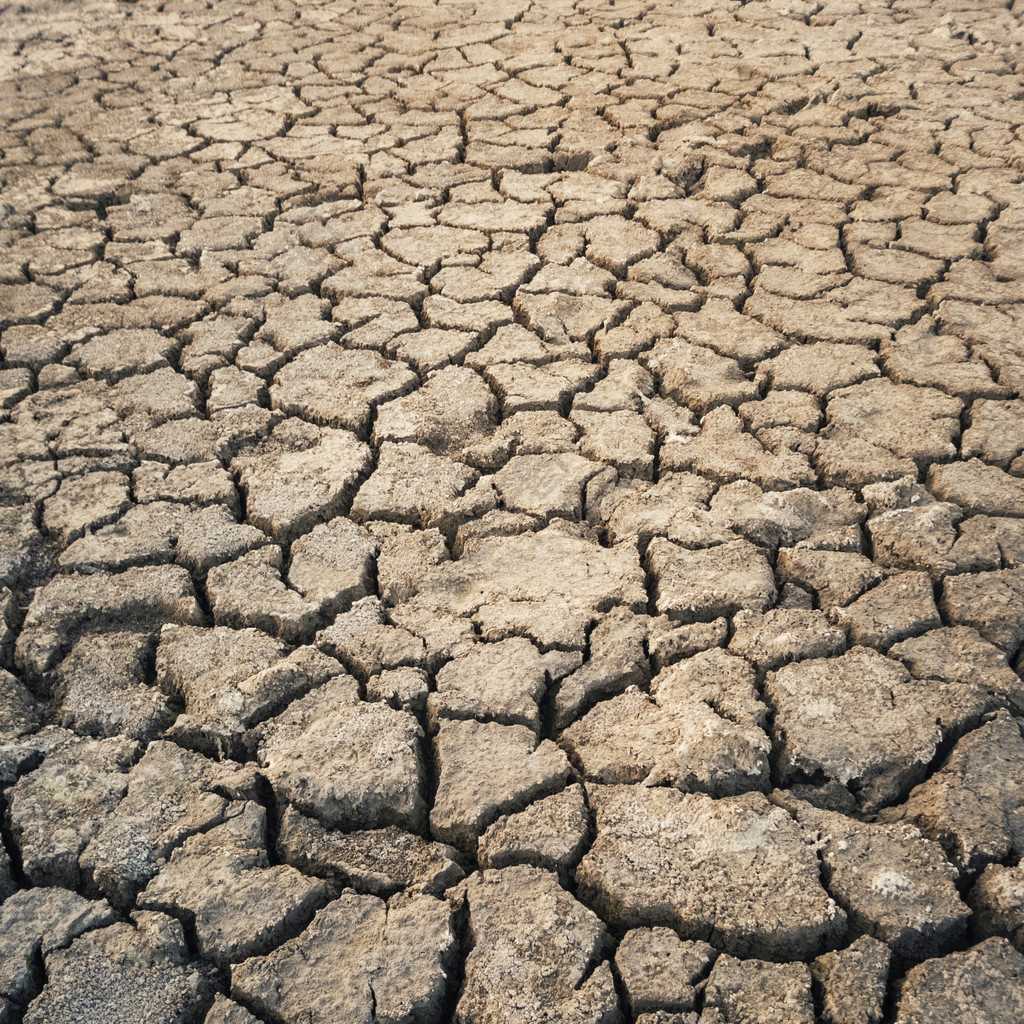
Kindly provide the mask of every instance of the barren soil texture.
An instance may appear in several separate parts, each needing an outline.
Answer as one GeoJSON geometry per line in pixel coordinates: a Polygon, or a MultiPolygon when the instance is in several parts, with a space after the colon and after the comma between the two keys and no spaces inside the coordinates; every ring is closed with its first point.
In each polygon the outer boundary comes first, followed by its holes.
{"type": "Polygon", "coordinates": [[[474,3],[27,0],[0,8],[0,1024],[1021,1024],[1024,1008],[1024,6],[1021,0],[490,0],[474,3]]]}

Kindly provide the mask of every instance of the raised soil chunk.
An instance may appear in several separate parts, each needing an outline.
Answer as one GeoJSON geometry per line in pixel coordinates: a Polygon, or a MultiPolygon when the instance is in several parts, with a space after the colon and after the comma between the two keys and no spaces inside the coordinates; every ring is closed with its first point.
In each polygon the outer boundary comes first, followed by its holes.
{"type": "Polygon", "coordinates": [[[317,604],[324,613],[335,615],[347,610],[351,603],[368,595],[373,588],[372,576],[376,546],[367,532],[348,519],[340,517],[315,527],[292,544],[287,575],[288,584],[308,601],[317,604]]]}
{"type": "Polygon", "coordinates": [[[882,339],[879,349],[887,374],[898,382],[935,387],[959,397],[966,402],[979,398],[1004,398],[1011,389],[994,382],[992,370],[976,352],[969,358],[968,347],[961,338],[936,332],[934,316],[926,316],[917,322],[901,328],[892,339],[882,339]]]}
{"type": "Polygon", "coordinates": [[[127,770],[140,753],[138,743],[121,738],[102,739],[79,738],[68,732],[54,743],[41,765],[23,777],[6,793],[7,819],[13,839],[18,846],[23,873],[32,885],[63,885],[69,888],[77,887],[83,882],[79,866],[80,855],[110,813],[116,808],[127,788],[127,770]]]}
{"type": "Polygon", "coordinates": [[[383,671],[404,667],[415,667],[426,661],[427,653],[423,638],[402,627],[391,625],[380,600],[375,597],[368,597],[356,602],[349,611],[338,616],[332,624],[317,634],[317,645],[334,655],[362,680],[367,680],[383,671]]]}
{"type": "MultiPolygon", "coordinates": [[[[35,546],[41,542],[41,536],[34,524],[34,503],[54,493],[59,485],[59,474],[52,462],[41,459],[27,459],[22,461],[6,460],[4,477],[0,481],[0,497],[9,505],[21,505],[18,525],[35,546]]],[[[18,577],[30,564],[24,552],[19,551],[17,543],[12,543],[13,538],[5,538],[2,569],[4,582],[15,583],[18,577]]],[[[8,520],[10,512],[3,517],[8,520]]]]}
{"type": "Polygon", "coordinates": [[[104,818],[80,859],[81,868],[90,885],[99,889],[117,907],[130,909],[139,890],[144,887],[173,849],[189,837],[224,821],[230,800],[256,799],[257,777],[253,767],[243,767],[229,761],[215,762],[164,740],[151,743],[142,758],[130,769],[126,794],[111,814],[104,818]]]}
{"type": "Polygon", "coordinates": [[[443,260],[465,254],[480,255],[488,250],[488,238],[481,232],[465,228],[440,227],[419,227],[388,231],[381,240],[383,251],[411,266],[434,272],[438,270],[443,260]]]}
{"type": "Polygon", "coordinates": [[[383,603],[390,606],[407,599],[415,593],[418,583],[428,568],[449,559],[450,555],[444,538],[437,529],[415,530],[409,525],[380,522],[373,522],[366,527],[379,547],[376,565],[377,586],[383,603]]]}
{"type": "Polygon", "coordinates": [[[907,825],[862,823],[838,813],[820,810],[783,792],[771,798],[792,812],[804,827],[818,830],[825,885],[846,912],[852,927],[885,943],[895,955],[912,961],[937,954],[964,940],[970,911],[961,900],[956,887],[958,872],[946,859],[941,847],[907,825]]]}
{"type": "Polygon", "coordinates": [[[264,1019],[290,1024],[330,1024],[337,1021],[370,1024],[375,1021],[424,1021],[437,1019],[449,987],[456,946],[448,904],[427,895],[399,894],[387,901],[347,891],[323,908],[301,934],[285,942],[266,957],[255,957],[231,968],[231,995],[253,1009],[264,1019]]]}
{"type": "Polygon", "coordinates": [[[575,358],[536,366],[528,362],[512,362],[489,365],[484,368],[483,375],[501,404],[503,418],[508,418],[518,412],[552,410],[564,415],[568,410],[574,395],[583,390],[599,377],[599,366],[575,358]]]}
{"type": "Polygon", "coordinates": [[[964,570],[976,570],[1024,567],[1024,520],[1018,518],[975,516],[964,522],[962,530],[962,541],[964,556],[961,564],[964,570]]]}
{"type": "MultiPolygon", "coordinates": [[[[800,300],[772,294],[759,290],[744,303],[744,312],[757,318],[774,329],[807,342],[854,342],[872,347],[891,335],[891,327],[858,318],[866,314],[890,322],[901,316],[909,319],[925,307],[912,290],[897,287],[888,289],[888,294],[882,295],[883,285],[857,281],[866,295],[868,308],[864,311],[835,302],[837,288],[828,299],[800,300]],[[894,311],[891,299],[901,304],[902,308],[894,311]]],[[[820,254],[813,253],[816,261],[820,254]]]]}
{"type": "Polygon", "coordinates": [[[133,915],[132,923],[117,923],[82,934],[66,947],[53,950],[45,956],[46,985],[41,995],[31,1003],[23,1019],[26,1024],[74,1024],[85,1019],[138,1024],[192,1024],[209,998],[207,983],[191,963],[181,924],[162,914],[143,912],[133,915]]]}
{"type": "Polygon", "coordinates": [[[631,1012],[636,1015],[657,1011],[682,1012],[693,1010],[697,994],[697,987],[705,978],[717,956],[715,949],[707,943],[700,941],[684,941],[669,927],[631,929],[623,936],[615,956],[615,965],[622,982],[631,1012]]]}
{"type": "Polygon", "coordinates": [[[630,686],[645,683],[650,675],[645,649],[648,620],[625,608],[615,608],[600,619],[589,635],[589,657],[583,665],[556,684],[551,694],[551,704],[554,712],[553,727],[556,731],[562,730],[599,700],[621,693],[630,686]]]}
{"type": "MultiPolygon", "coordinates": [[[[500,536],[508,536],[535,532],[541,524],[535,517],[522,513],[510,512],[494,508],[478,519],[469,521],[460,525],[452,542],[451,553],[457,558],[461,558],[488,539],[500,536]]],[[[447,559],[447,548],[445,548],[445,558],[432,558],[428,564],[434,564],[447,559]]],[[[416,574],[417,578],[422,575],[422,570],[416,574]]],[[[410,590],[415,593],[415,586],[410,590]]]]}
{"type": "Polygon", "coordinates": [[[16,660],[31,674],[42,674],[56,664],[78,638],[85,633],[126,628],[149,632],[157,630],[166,623],[202,624],[204,616],[196,601],[191,579],[185,570],[176,566],[137,567],[120,574],[99,573],[83,576],[58,576],[35,592],[16,646],[16,660]]]}
{"type": "Polygon", "coordinates": [[[655,1011],[650,1013],[640,1015],[636,1019],[636,1024],[699,1024],[699,1019],[696,1013],[674,1013],[666,1011],[655,1011]]]}
{"type": "MultiPolygon", "coordinates": [[[[997,544],[994,551],[987,548],[972,532],[985,518],[971,519],[964,523],[962,509],[950,503],[930,502],[916,507],[891,509],[875,515],[868,521],[874,559],[883,566],[928,571],[933,580],[940,581],[946,574],[1001,568],[1002,564],[997,544]]],[[[1003,519],[1004,523],[1016,523],[1016,520],[1003,519]]]]}
{"type": "Polygon", "coordinates": [[[328,883],[311,879],[287,864],[270,867],[266,850],[266,810],[258,804],[248,801],[234,802],[225,809],[223,823],[185,840],[137,899],[140,907],[164,911],[188,923],[195,937],[197,953],[221,966],[266,952],[303,926],[333,894],[328,883]]]}
{"type": "Polygon", "coordinates": [[[588,485],[586,496],[586,514],[590,523],[607,531],[608,540],[614,545],[628,540],[646,547],[654,537],[662,537],[691,547],[709,541],[713,543],[736,539],[731,531],[719,528],[707,511],[708,500],[714,491],[714,485],[696,475],[688,473],[664,473],[656,484],[643,481],[619,481],[614,473],[605,471],[594,478],[588,485]]]}
{"type": "Polygon", "coordinates": [[[763,613],[776,599],[774,573],[764,554],[750,542],[739,540],[700,550],[688,550],[656,537],[650,544],[647,557],[650,570],[655,580],[654,598],[659,612],[684,622],[705,621],[744,610],[763,613]]]}
{"type": "Polygon", "coordinates": [[[858,274],[869,279],[875,279],[890,283],[916,286],[934,281],[941,277],[944,270],[943,263],[918,254],[896,249],[877,248],[873,246],[866,245],[853,248],[850,255],[852,269],[858,274]]]}
{"type": "Polygon", "coordinates": [[[146,683],[146,670],[152,646],[149,636],[130,632],[114,632],[83,636],[60,665],[52,694],[59,702],[58,723],[64,727],[95,736],[121,735],[138,740],[150,740],[173,722],[176,716],[163,693],[146,683]]]}
{"type": "Polygon", "coordinates": [[[857,437],[848,437],[841,440],[834,440],[819,433],[813,457],[818,477],[828,485],[837,485],[853,489],[860,489],[884,481],[893,481],[909,475],[915,477],[918,473],[917,464],[909,457],[898,456],[888,450],[857,437]]]}
{"type": "Polygon", "coordinates": [[[381,447],[377,467],[356,494],[351,511],[352,518],[360,522],[383,521],[403,523],[424,528],[437,528],[450,537],[461,522],[477,517],[495,506],[495,497],[488,483],[475,488],[480,476],[476,469],[435,454],[419,444],[384,442],[381,447]]]}
{"type": "Polygon", "coordinates": [[[683,939],[700,939],[734,955],[786,959],[810,957],[842,938],[846,930],[846,916],[820,885],[818,860],[803,829],[784,811],[771,805],[762,794],[750,793],[716,800],[704,794],[684,794],[672,789],[625,786],[589,786],[589,802],[596,815],[597,838],[576,872],[581,894],[614,926],[622,928],[672,926],[683,939]]]}
{"type": "MultiPolygon", "coordinates": [[[[631,784],[645,782],[653,776],[664,782],[675,781],[682,773],[675,768],[686,756],[679,748],[686,746],[689,754],[693,744],[684,742],[689,725],[704,738],[702,724],[691,715],[660,707],[646,694],[636,690],[630,690],[598,705],[562,733],[560,741],[583,770],[584,777],[589,781],[610,784],[631,784]]],[[[679,788],[688,789],[684,775],[679,788]]],[[[694,772],[703,766],[699,763],[692,768],[694,772]]]]}
{"type": "Polygon", "coordinates": [[[902,798],[912,786],[924,778],[941,742],[976,723],[989,706],[990,698],[973,686],[913,680],[904,667],[868,648],[857,647],[838,658],[812,660],[785,666],[767,677],[764,694],[775,711],[773,731],[778,757],[776,768],[781,785],[810,783],[807,798],[826,806],[834,800],[847,803],[851,794],[865,814],[902,798]]]}
{"type": "Polygon", "coordinates": [[[286,704],[343,671],[341,664],[311,647],[301,647],[289,654],[285,644],[255,629],[172,627],[163,630],[156,658],[157,683],[164,692],[183,702],[184,708],[168,735],[178,741],[217,757],[230,752],[251,754],[254,740],[249,730],[283,709],[286,704]]]}
{"type": "Polygon", "coordinates": [[[283,559],[281,549],[274,545],[245,553],[235,561],[211,568],[207,581],[207,590],[215,625],[234,629],[257,628],[291,643],[298,643],[311,638],[320,622],[320,608],[318,604],[306,601],[297,593],[285,585],[281,578],[283,559]]]}
{"type": "Polygon", "coordinates": [[[778,551],[777,570],[781,582],[795,584],[817,596],[820,607],[826,611],[849,604],[870,588],[886,578],[888,573],[863,555],[852,551],[814,551],[797,548],[785,548],[778,551]]]}
{"type": "Polygon", "coordinates": [[[821,402],[806,392],[789,390],[769,390],[763,399],[743,404],[738,409],[739,414],[751,431],[758,435],[763,431],[773,431],[779,428],[790,428],[805,433],[814,434],[822,423],[821,402]]]}
{"type": "Polygon", "coordinates": [[[563,454],[578,451],[577,439],[579,431],[572,422],[553,410],[537,410],[512,413],[502,424],[497,433],[493,452],[504,452],[504,446],[510,446],[509,450],[521,455],[563,454]]]}
{"type": "Polygon", "coordinates": [[[25,735],[35,733],[43,723],[43,707],[22,683],[14,675],[0,668],[0,743],[7,743],[25,735]]]}
{"type": "Polygon", "coordinates": [[[654,395],[653,379],[649,372],[632,360],[624,359],[614,359],[609,362],[607,375],[589,392],[577,395],[573,403],[573,414],[586,413],[642,412],[647,400],[654,395]]]}
{"type": "Polygon", "coordinates": [[[475,850],[478,836],[500,815],[521,810],[535,799],[560,791],[573,778],[573,771],[564,753],[550,740],[539,741],[531,729],[521,725],[506,725],[490,722],[442,720],[434,744],[438,783],[434,806],[430,814],[430,826],[433,837],[470,854],[475,850]]]}
{"type": "Polygon", "coordinates": [[[643,782],[647,785],[672,785],[686,792],[704,792],[718,797],[768,787],[770,743],[763,729],[767,710],[757,697],[755,671],[746,661],[714,648],[664,669],[651,681],[651,698],[635,689],[602,703],[563,733],[562,740],[590,781],[610,784],[643,782]]]}
{"type": "Polygon", "coordinates": [[[657,232],[643,226],[639,222],[629,221],[621,217],[596,217],[587,222],[586,232],[587,246],[586,254],[590,262],[620,277],[624,275],[629,265],[646,258],[657,252],[660,247],[660,240],[657,232]]]}
{"type": "Polygon", "coordinates": [[[845,632],[830,623],[822,611],[809,608],[786,608],[778,607],[761,614],[750,612],[738,612],[733,618],[733,630],[729,645],[730,652],[745,658],[761,672],[771,671],[791,662],[841,655],[846,650],[845,632]]]}
{"type": "Polygon", "coordinates": [[[259,727],[258,759],[277,796],[328,824],[350,829],[398,826],[419,830],[426,825],[425,780],[421,750],[422,732],[414,716],[382,704],[361,701],[357,682],[349,676],[340,675],[289,706],[284,712],[259,727]]]}
{"type": "Polygon", "coordinates": [[[478,859],[481,867],[490,869],[505,867],[515,864],[528,864],[554,871],[566,871],[577,863],[585,848],[589,830],[588,814],[582,787],[574,784],[561,792],[538,800],[519,812],[501,817],[487,828],[478,845],[478,859]]]}
{"type": "MultiPolygon", "coordinates": [[[[516,323],[499,327],[489,341],[467,358],[466,365],[476,370],[505,366],[506,371],[511,365],[540,367],[549,364],[557,364],[568,359],[589,359],[589,351],[585,343],[559,344],[555,340],[547,341],[538,333],[516,323]]],[[[570,364],[575,371],[579,371],[583,364],[570,364]]],[[[539,381],[542,377],[532,378],[539,381]]]]}
{"type": "Polygon", "coordinates": [[[229,510],[220,504],[196,509],[171,501],[153,501],[145,504],[134,506],[116,521],[84,536],[69,546],[60,556],[60,564],[67,571],[123,570],[133,566],[177,562],[202,581],[210,568],[270,542],[263,532],[247,524],[237,522],[229,510]]]}
{"type": "Polygon", "coordinates": [[[169,466],[158,462],[145,460],[133,473],[132,484],[136,500],[140,503],[148,503],[158,501],[176,501],[199,507],[220,504],[224,504],[232,515],[237,515],[240,510],[239,496],[231,475],[216,461],[201,462],[183,465],[169,466]]]}
{"type": "Polygon", "coordinates": [[[850,644],[871,647],[884,651],[894,643],[942,626],[942,621],[935,603],[931,579],[924,572],[905,572],[889,577],[846,607],[832,609],[831,619],[845,629],[850,644]]]}
{"type": "Polygon", "coordinates": [[[950,1021],[969,1020],[978,1024],[1012,1024],[1024,1018],[1024,955],[1016,951],[1004,937],[989,939],[967,950],[927,961],[911,969],[901,984],[895,1024],[945,1024],[950,1021]]]}
{"type": "MultiPolygon", "coordinates": [[[[41,728],[32,727],[30,731],[23,732],[15,725],[15,729],[0,738],[0,784],[10,786],[38,766],[41,759],[47,752],[63,744],[70,735],[64,730],[53,726],[41,728]]],[[[27,690],[11,676],[4,673],[0,678],[0,696],[11,697],[16,704],[13,717],[16,724],[25,711],[38,711],[38,706],[27,690]]],[[[10,828],[9,803],[8,812],[5,816],[5,822],[10,828]]],[[[12,844],[10,851],[16,849],[12,844]]]]}
{"type": "Polygon", "coordinates": [[[202,1024],[259,1024],[259,1020],[239,1004],[218,993],[215,997],[213,1003],[204,1019],[202,1024]]]}
{"type": "Polygon", "coordinates": [[[755,959],[740,960],[726,954],[716,960],[705,989],[705,1009],[700,1019],[707,1024],[776,1024],[782,1020],[787,1024],[815,1024],[811,972],[803,963],[778,964],[755,959]]]}
{"type": "Polygon", "coordinates": [[[243,372],[235,366],[229,366],[212,371],[208,382],[209,394],[207,401],[207,411],[212,414],[226,409],[239,408],[248,405],[264,405],[267,397],[267,389],[263,381],[253,373],[243,372]]]}
{"type": "Polygon", "coordinates": [[[970,412],[971,426],[964,432],[963,455],[965,459],[978,458],[1019,475],[1024,463],[1019,457],[1024,449],[1024,401],[981,401],[974,402],[970,412]]]}
{"type": "Polygon", "coordinates": [[[824,343],[794,346],[775,356],[758,364],[758,377],[766,380],[773,389],[806,391],[818,398],[823,398],[836,389],[851,386],[879,374],[875,355],[865,346],[824,343]]]}
{"type": "Polygon", "coordinates": [[[985,868],[966,898],[973,912],[972,930],[975,935],[982,937],[1000,935],[1007,936],[1018,950],[1024,952],[1024,865],[1019,864],[1014,867],[992,864],[985,868]]]}
{"type": "Polygon", "coordinates": [[[604,924],[594,913],[563,889],[554,874],[534,867],[516,866],[474,874],[459,888],[468,906],[468,930],[473,945],[466,961],[464,982],[454,1018],[459,1024],[512,1024],[543,1019],[572,1021],[581,1024],[602,1024],[619,1019],[613,975],[605,958],[611,944],[604,924]]]}
{"type": "Polygon", "coordinates": [[[545,521],[555,517],[577,520],[583,515],[583,493],[588,480],[602,469],[601,464],[574,453],[537,455],[516,455],[493,476],[494,485],[506,510],[542,517],[545,521]]]}
{"type": "Polygon", "coordinates": [[[150,329],[121,329],[111,331],[74,348],[66,360],[69,365],[73,365],[88,377],[116,381],[135,374],[144,374],[168,366],[168,357],[172,355],[177,347],[177,343],[150,329]]]}
{"type": "Polygon", "coordinates": [[[850,491],[840,487],[819,491],[806,488],[765,492],[749,481],[737,481],[719,489],[709,504],[716,522],[728,527],[757,545],[772,550],[780,547],[843,552],[860,550],[861,545],[860,524],[866,511],[850,491]]]}
{"type": "MultiPolygon", "coordinates": [[[[651,347],[657,337],[674,334],[676,328],[675,321],[652,302],[641,302],[621,324],[602,328],[595,333],[593,341],[595,357],[605,364],[614,359],[633,359],[641,352],[651,347]]],[[[680,282],[685,286],[689,281],[689,274],[677,261],[671,269],[679,273],[680,282]]],[[[641,273],[640,269],[633,269],[632,274],[641,273]]],[[[663,258],[660,263],[666,262],[663,258]]]]}
{"type": "Polygon", "coordinates": [[[413,666],[400,666],[396,668],[385,669],[367,678],[365,698],[372,701],[382,701],[395,708],[408,710],[418,715],[425,713],[430,687],[430,681],[426,672],[421,668],[413,666]]]}
{"type": "Polygon", "coordinates": [[[701,345],[695,345],[677,338],[659,340],[650,353],[641,356],[642,363],[658,378],[660,394],[702,415],[719,405],[737,406],[760,397],[757,384],[748,379],[736,361],[701,345]]]}
{"type": "Polygon", "coordinates": [[[1017,568],[945,578],[941,606],[949,624],[973,627],[985,638],[1011,654],[1019,648],[1024,638],[1024,565],[1017,568]]]}
{"type": "Polygon", "coordinates": [[[698,312],[690,314],[680,314],[677,318],[679,334],[689,342],[709,347],[721,355],[738,361],[744,370],[749,369],[757,362],[773,355],[788,344],[785,336],[761,324],[758,320],[739,314],[729,300],[711,298],[698,312]]]}
{"type": "Polygon", "coordinates": [[[1005,652],[983,638],[976,630],[965,626],[955,626],[932,630],[922,636],[909,639],[890,647],[889,657],[898,658],[916,679],[939,679],[946,683],[967,682],[978,686],[1003,701],[1016,713],[1024,713],[1024,682],[1009,665],[1005,652]]]}
{"type": "Polygon", "coordinates": [[[1024,460],[1019,459],[1024,449],[1024,400],[1001,402],[981,400],[972,404],[969,414],[971,424],[963,434],[962,455],[965,459],[979,457],[987,463],[996,465],[1019,475],[1019,467],[1024,468],[1024,460]]]}
{"type": "Polygon", "coordinates": [[[821,992],[821,1024],[880,1024],[883,1017],[891,954],[884,944],[864,934],[844,950],[823,954],[810,964],[811,972],[821,992]]]}
{"type": "MultiPolygon", "coordinates": [[[[234,441],[229,425],[232,420],[246,415],[247,410],[228,411],[215,420],[209,420],[192,417],[165,422],[148,430],[136,431],[134,438],[135,448],[144,460],[173,464],[179,463],[189,465],[202,462],[218,462],[227,456],[234,441]]],[[[256,412],[256,416],[266,420],[266,413],[256,412]]]]}
{"type": "Polygon", "coordinates": [[[590,459],[611,466],[624,478],[652,479],[654,465],[655,435],[640,414],[629,411],[619,411],[604,413],[592,413],[573,411],[571,421],[583,431],[580,446],[581,453],[590,459]]]}
{"type": "Polygon", "coordinates": [[[64,547],[79,538],[86,532],[111,522],[130,507],[128,476],[119,472],[94,472],[66,479],[56,494],[44,500],[43,523],[48,533],[55,536],[64,547]]]}
{"type": "Polygon", "coordinates": [[[125,204],[108,208],[105,220],[118,241],[150,242],[158,238],[169,242],[178,234],[190,226],[195,219],[195,215],[185,200],[179,195],[144,194],[130,196],[125,204]]]}
{"type": "Polygon", "coordinates": [[[320,522],[327,521],[344,512],[362,476],[370,465],[370,450],[349,431],[311,428],[296,432],[294,443],[286,443],[283,425],[276,427],[265,450],[233,459],[232,467],[246,496],[246,510],[249,521],[281,543],[291,542],[320,522]]]}
{"type": "Polygon", "coordinates": [[[471,617],[478,623],[484,639],[499,640],[511,635],[527,635],[539,644],[583,648],[586,628],[598,613],[619,605],[638,612],[646,610],[647,595],[636,549],[628,544],[606,549],[581,530],[574,531],[555,525],[542,531],[514,536],[489,538],[454,562],[446,562],[427,570],[409,606],[433,614],[471,617]]]}
{"type": "Polygon", "coordinates": [[[1024,517],[1024,480],[975,458],[965,461],[933,466],[929,470],[927,480],[928,489],[941,500],[954,502],[970,514],[1000,515],[1018,517],[1024,517]]]}
{"type": "Polygon", "coordinates": [[[972,223],[947,224],[910,218],[901,222],[899,226],[900,237],[893,243],[893,248],[911,251],[934,259],[955,261],[961,259],[979,259],[983,249],[978,241],[979,227],[972,223]]]}
{"type": "MultiPolygon", "coordinates": [[[[175,251],[179,257],[196,258],[209,251],[244,250],[264,229],[263,218],[242,216],[215,216],[200,219],[181,233],[175,251]]],[[[247,129],[239,125],[227,129],[231,134],[246,133],[247,129]]],[[[206,131],[208,122],[200,122],[206,131]]]]}
{"type": "Polygon", "coordinates": [[[477,344],[475,332],[430,328],[396,336],[386,347],[385,351],[388,356],[396,357],[408,363],[422,376],[454,363],[460,363],[470,356],[477,344]]]}
{"type": "MultiPolygon", "coordinates": [[[[10,594],[9,587],[18,585],[19,576],[31,571],[43,539],[36,525],[36,507],[34,502],[0,508],[0,588],[0,592],[10,594]]],[[[51,464],[39,461],[38,465],[46,475],[56,477],[56,473],[51,464]]],[[[7,501],[6,488],[0,485],[0,493],[7,501]]],[[[12,467],[8,467],[4,474],[9,474],[12,467]]]]}
{"type": "Polygon", "coordinates": [[[1020,811],[1024,798],[1024,739],[1017,721],[1005,711],[999,711],[979,728],[960,739],[938,771],[914,789],[904,806],[887,809],[880,819],[886,821],[907,821],[942,845],[950,859],[962,870],[975,873],[989,863],[1024,854],[1024,823],[1020,811]]]}
{"type": "Polygon", "coordinates": [[[631,307],[627,301],[604,298],[596,293],[612,278],[591,267],[584,277],[571,280],[577,266],[587,263],[581,259],[569,268],[548,267],[525,288],[520,290],[513,302],[513,310],[520,315],[531,330],[537,332],[558,356],[567,360],[577,355],[589,358],[585,348],[588,339],[609,322],[614,322],[624,317],[631,307]],[[538,281],[567,289],[541,294],[531,293],[527,290],[538,281]],[[582,294],[568,294],[568,289],[577,290],[582,294]],[[585,277],[594,277],[593,283],[588,283],[585,277]]]}
{"type": "Polygon", "coordinates": [[[325,828],[321,823],[289,806],[284,810],[277,834],[277,850],[281,860],[305,873],[328,879],[339,889],[349,887],[384,898],[403,889],[426,892],[439,897],[450,887],[462,879],[463,873],[457,862],[457,853],[452,847],[428,841],[419,836],[395,827],[348,832],[325,828]]]}
{"type": "Polygon", "coordinates": [[[533,644],[523,638],[515,637],[497,643],[477,645],[466,654],[453,660],[437,672],[435,691],[427,699],[428,716],[434,725],[439,718],[474,718],[528,726],[537,732],[540,726],[539,702],[545,691],[549,663],[553,663],[552,657],[541,654],[533,644]]]}
{"type": "Polygon", "coordinates": [[[326,427],[344,428],[358,432],[365,431],[375,406],[410,392],[418,383],[418,377],[406,364],[385,359],[374,352],[360,349],[349,350],[333,344],[308,349],[279,371],[270,390],[272,405],[286,414],[326,427]]]}
{"type": "Polygon", "coordinates": [[[116,915],[102,900],[91,901],[62,887],[37,887],[18,891],[8,896],[0,907],[0,1018],[5,1021],[18,1019],[25,1006],[40,990],[43,979],[37,968],[39,959],[66,947],[78,936],[113,923],[116,915]]]}
{"type": "Polygon", "coordinates": [[[805,454],[780,445],[774,450],[745,430],[743,422],[732,408],[720,405],[704,416],[697,437],[671,432],[665,437],[658,456],[659,474],[666,471],[693,471],[721,485],[739,481],[750,481],[768,490],[789,490],[795,487],[814,487],[817,480],[805,454]]]}
{"type": "Polygon", "coordinates": [[[959,418],[963,403],[936,390],[892,383],[886,378],[877,378],[831,393],[826,411],[827,423],[822,435],[832,441],[858,441],[919,463],[949,460],[957,455],[956,444],[960,435],[959,418]]]}
{"type": "Polygon", "coordinates": [[[453,366],[436,371],[418,391],[386,403],[378,409],[373,431],[375,441],[410,442],[422,445],[436,454],[458,457],[469,449],[488,440],[496,427],[497,400],[479,374],[465,367],[453,366]]]}
{"type": "Polygon", "coordinates": [[[529,252],[507,250],[489,252],[484,254],[477,265],[460,265],[458,261],[467,257],[453,257],[453,264],[444,268],[430,280],[434,294],[472,304],[499,298],[508,301],[520,285],[524,283],[534,269],[540,267],[540,262],[535,255],[529,252]]]}

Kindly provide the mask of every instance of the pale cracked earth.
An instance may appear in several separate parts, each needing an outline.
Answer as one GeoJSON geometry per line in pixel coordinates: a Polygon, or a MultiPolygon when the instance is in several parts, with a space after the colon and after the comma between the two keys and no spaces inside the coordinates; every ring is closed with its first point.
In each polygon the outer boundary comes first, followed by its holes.
{"type": "Polygon", "coordinates": [[[1024,1002],[1024,1],[491,0],[475,3],[34,1],[0,6],[0,119],[0,1024],[1021,1024],[1024,1002]]]}

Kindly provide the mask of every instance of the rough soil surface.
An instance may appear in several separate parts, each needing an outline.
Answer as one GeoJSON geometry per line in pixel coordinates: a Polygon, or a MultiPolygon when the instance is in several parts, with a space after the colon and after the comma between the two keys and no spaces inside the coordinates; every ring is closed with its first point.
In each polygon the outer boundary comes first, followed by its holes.
{"type": "Polygon", "coordinates": [[[0,4],[0,1024],[1019,1024],[1024,1018],[1024,0],[348,0],[29,0],[0,4]]]}

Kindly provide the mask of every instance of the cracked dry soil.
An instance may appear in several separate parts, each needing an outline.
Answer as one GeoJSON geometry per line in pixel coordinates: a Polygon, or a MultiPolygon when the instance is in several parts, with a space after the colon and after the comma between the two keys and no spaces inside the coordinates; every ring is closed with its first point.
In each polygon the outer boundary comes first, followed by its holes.
{"type": "Polygon", "coordinates": [[[1021,0],[491,0],[487,3],[32,0],[0,4],[0,1024],[1021,1024],[1024,1002],[1024,6],[1021,0]]]}

